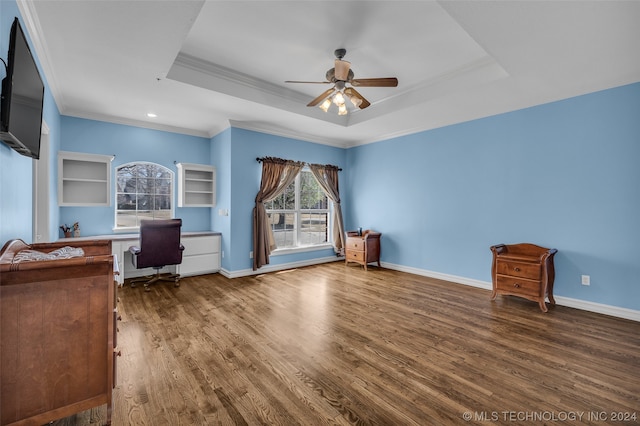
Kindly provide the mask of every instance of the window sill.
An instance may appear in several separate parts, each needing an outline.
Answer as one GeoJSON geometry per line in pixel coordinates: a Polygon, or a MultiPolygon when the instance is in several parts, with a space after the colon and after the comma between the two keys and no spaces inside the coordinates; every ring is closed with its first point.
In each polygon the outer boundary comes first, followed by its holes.
{"type": "Polygon", "coordinates": [[[112,228],[112,231],[115,233],[138,233],[140,232],[140,228],[138,227],[120,227],[116,228],[112,228]]]}
{"type": "Polygon", "coordinates": [[[329,243],[325,243],[327,244],[307,246],[296,247],[277,249],[273,251],[270,256],[275,256],[292,254],[306,252],[317,251],[329,249],[333,249],[333,245],[329,243]]]}

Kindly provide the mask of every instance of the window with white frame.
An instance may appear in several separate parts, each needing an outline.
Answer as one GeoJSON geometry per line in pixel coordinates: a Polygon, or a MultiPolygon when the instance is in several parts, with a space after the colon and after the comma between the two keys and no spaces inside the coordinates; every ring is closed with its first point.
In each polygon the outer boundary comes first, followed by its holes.
{"type": "Polygon", "coordinates": [[[305,247],[317,245],[323,245],[331,242],[330,221],[330,207],[328,198],[316,180],[311,171],[305,168],[300,172],[296,178],[282,194],[272,201],[265,203],[266,210],[278,249],[305,247]]]}
{"type": "Polygon", "coordinates": [[[158,164],[146,162],[135,162],[122,165],[116,168],[116,208],[115,217],[116,229],[138,228],[141,220],[169,219],[173,217],[174,210],[173,199],[174,173],[170,169],[158,164]]]}

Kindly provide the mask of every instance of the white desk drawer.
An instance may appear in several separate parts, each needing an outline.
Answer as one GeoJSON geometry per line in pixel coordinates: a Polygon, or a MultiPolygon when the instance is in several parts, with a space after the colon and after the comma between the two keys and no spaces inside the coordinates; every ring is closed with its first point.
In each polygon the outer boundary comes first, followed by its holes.
{"type": "MultiPolygon", "coordinates": [[[[221,235],[190,235],[182,232],[181,241],[184,247],[182,266],[170,266],[163,268],[161,272],[171,272],[175,271],[186,276],[216,272],[220,270],[221,264],[221,235]]],[[[112,253],[116,255],[120,273],[116,278],[119,283],[123,284],[125,278],[149,275],[156,272],[151,268],[136,270],[132,263],[131,255],[128,251],[130,246],[140,246],[139,234],[115,234],[109,235],[78,238],[78,240],[107,238],[112,240],[112,253]]]]}
{"type": "Polygon", "coordinates": [[[218,253],[209,254],[190,256],[183,257],[182,262],[177,268],[177,272],[181,275],[186,276],[210,273],[218,272],[220,269],[220,257],[218,253]]]}
{"type": "Polygon", "coordinates": [[[220,236],[197,236],[193,237],[182,237],[181,242],[185,248],[182,256],[189,256],[205,254],[216,253],[220,252],[220,236]]]}

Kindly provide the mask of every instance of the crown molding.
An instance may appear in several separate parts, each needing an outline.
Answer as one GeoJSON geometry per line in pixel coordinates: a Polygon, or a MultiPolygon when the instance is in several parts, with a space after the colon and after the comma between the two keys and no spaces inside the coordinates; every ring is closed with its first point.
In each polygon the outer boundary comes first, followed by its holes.
{"type": "Polygon", "coordinates": [[[271,125],[265,122],[249,122],[245,121],[229,120],[230,126],[236,128],[277,136],[325,145],[341,148],[345,148],[343,141],[338,141],[334,138],[326,138],[315,135],[302,133],[285,128],[271,125]]]}
{"type": "Polygon", "coordinates": [[[31,42],[36,55],[36,59],[42,71],[42,76],[46,81],[48,87],[52,94],[55,103],[59,111],[63,111],[65,106],[64,97],[59,88],[59,84],[49,58],[47,45],[36,11],[34,2],[26,0],[16,0],[17,5],[23,19],[28,34],[27,35],[31,42]]]}
{"type": "Polygon", "coordinates": [[[209,139],[224,129],[220,129],[217,133],[215,129],[211,131],[200,131],[188,128],[181,127],[149,122],[140,120],[134,120],[106,115],[98,114],[93,114],[84,112],[68,111],[60,115],[115,124],[125,125],[153,130],[156,130],[186,135],[205,138],[209,139]]]}
{"type": "Polygon", "coordinates": [[[296,102],[306,102],[308,97],[302,93],[262,80],[241,72],[216,64],[183,53],[179,53],[174,62],[173,66],[183,67],[199,73],[215,77],[229,83],[236,84],[271,96],[275,96],[292,100],[296,102]]]}

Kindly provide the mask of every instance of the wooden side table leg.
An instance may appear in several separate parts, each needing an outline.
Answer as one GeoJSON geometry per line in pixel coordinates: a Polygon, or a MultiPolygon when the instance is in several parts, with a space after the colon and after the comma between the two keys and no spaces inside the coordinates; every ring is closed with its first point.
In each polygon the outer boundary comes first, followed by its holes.
{"type": "Polygon", "coordinates": [[[548,307],[547,309],[546,304],[544,298],[544,297],[540,299],[539,302],[540,309],[544,312],[548,312],[548,307]]]}
{"type": "MultiPolygon", "coordinates": [[[[547,306],[546,305],[545,300],[547,296],[548,291],[548,287],[546,283],[543,283],[542,294],[542,295],[538,300],[540,308],[543,312],[547,312],[548,310],[547,306]]],[[[552,297],[551,295],[550,298],[552,297]]]]}
{"type": "Polygon", "coordinates": [[[497,288],[496,273],[496,269],[495,271],[496,266],[495,253],[494,255],[494,259],[493,261],[491,273],[492,277],[492,293],[490,299],[492,301],[496,299],[497,295],[497,288]]]}
{"type": "Polygon", "coordinates": [[[547,293],[548,291],[548,297],[550,304],[555,305],[556,303],[553,294],[553,285],[549,285],[548,288],[547,293]]]}
{"type": "Polygon", "coordinates": [[[107,408],[106,425],[111,425],[112,423],[112,403],[110,402],[107,403],[107,408]]]}

